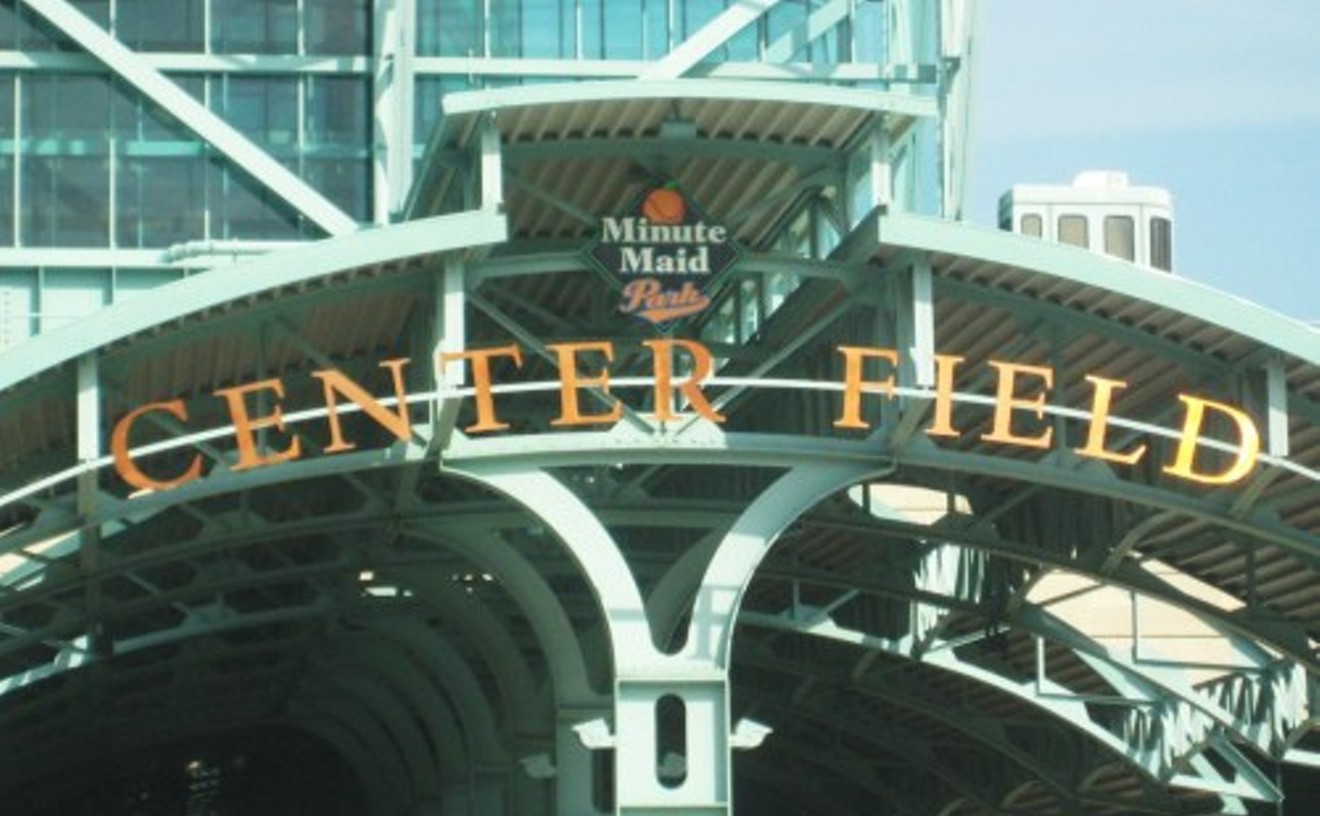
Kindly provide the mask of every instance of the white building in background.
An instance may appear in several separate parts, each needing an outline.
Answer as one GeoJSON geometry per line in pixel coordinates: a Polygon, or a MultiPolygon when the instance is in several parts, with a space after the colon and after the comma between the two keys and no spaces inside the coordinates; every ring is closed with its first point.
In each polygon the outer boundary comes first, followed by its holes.
{"type": "Polygon", "coordinates": [[[1000,225],[1002,229],[1086,248],[1164,271],[1172,271],[1172,239],[1173,207],[1170,192],[1160,187],[1131,185],[1127,173],[1115,171],[1085,171],[1076,176],[1071,185],[1015,185],[1000,198],[1000,225]]]}

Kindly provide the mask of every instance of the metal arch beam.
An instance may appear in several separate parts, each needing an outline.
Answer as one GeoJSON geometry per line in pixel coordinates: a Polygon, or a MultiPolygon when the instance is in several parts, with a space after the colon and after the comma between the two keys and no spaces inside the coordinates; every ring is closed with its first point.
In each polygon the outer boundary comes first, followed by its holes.
{"type": "MultiPolygon", "coordinates": [[[[169,492],[128,503],[119,508],[102,510],[104,522],[129,509],[146,511],[209,495],[327,472],[404,461],[410,456],[410,448],[361,452],[290,463],[279,468],[209,478],[169,492]]],[[[656,460],[681,461],[684,438],[659,440],[648,437],[638,437],[631,456],[623,438],[603,434],[608,444],[586,444],[587,450],[575,449],[569,461],[645,461],[656,460]]],[[[730,434],[720,440],[720,455],[725,460],[757,464],[756,445],[764,445],[765,463],[785,464],[795,462],[792,440],[730,434]]],[[[499,459],[554,459],[555,441],[549,435],[535,439],[487,440],[472,446],[499,459]]],[[[828,444],[821,440],[801,440],[800,462],[842,457],[842,461],[876,461],[865,444],[845,443],[828,444]]],[[[1036,563],[1046,563],[1087,571],[1087,565],[1078,562],[1051,560],[1046,553],[1035,551],[1028,556],[996,538],[949,530],[944,536],[973,546],[984,547],[1036,563]]],[[[994,461],[984,465],[993,474],[1010,467],[1016,477],[1028,481],[1043,481],[1042,475],[1056,484],[1086,476],[1037,463],[1006,463],[994,461]]],[[[939,469],[957,468],[979,470],[986,457],[941,451],[929,447],[919,456],[910,448],[905,457],[939,469]]],[[[56,525],[37,524],[30,530],[10,536],[9,546],[17,547],[76,526],[71,517],[56,525]]],[[[1104,480],[1098,492],[1139,500],[1159,491],[1128,486],[1118,480],[1104,480]]],[[[1239,621],[1225,621],[1229,628],[1268,640],[1305,663],[1312,658],[1297,651],[1296,644],[1281,643],[1267,632],[1257,631],[1239,621]]],[[[1173,497],[1178,503],[1192,506],[1194,515],[1211,506],[1186,497],[1173,497]]],[[[704,440],[691,451],[696,462],[709,456],[709,440],[704,440]]],[[[1195,610],[1209,613],[1210,619],[1221,619],[1220,613],[1192,604],[1195,610]]],[[[1236,525],[1247,533],[1257,532],[1240,520],[1236,525]]],[[[1150,588],[1149,578],[1140,575],[1143,592],[1150,588]]],[[[580,444],[588,434],[573,434],[573,441],[580,444]]],[[[1174,604],[1184,603],[1184,598],[1174,595],[1174,604]]],[[[1119,580],[1120,585],[1132,581],[1129,575],[1119,580]]],[[[1210,510],[1211,521],[1223,515],[1210,510]]],[[[1114,580],[1113,575],[1101,575],[1101,579],[1114,580]]],[[[473,450],[460,450],[467,457],[473,450]]]]}
{"type": "Polygon", "coordinates": [[[409,753],[409,764],[430,757],[430,765],[420,773],[427,785],[422,796],[438,796],[442,784],[449,779],[461,780],[471,764],[471,753],[463,750],[463,741],[457,738],[464,732],[456,717],[446,687],[435,682],[434,676],[424,676],[406,663],[398,648],[392,648],[379,638],[362,634],[335,638],[326,662],[333,667],[344,667],[373,684],[389,690],[403,699],[406,704],[406,715],[418,724],[427,747],[418,748],[414,741],[409,753]]]}
{"type": "MultiPolygon", "coordinates": [[[[561,698],[581,705],[597,699],[590,687],[580,653],[575,656],[573,650],[551,647],[554,642],[572,642],[572,628],[543,581],[508,547],[488,533],[474,529],[469,517],[458,537],[465,542],[460,545],[442,536],[421,535],[434,538],[501,576],[502,582],[516,589],[519,598],[529,599],[528,618],[536,629],[544,628],[541,639],[551,666],[557,692],[561,698]]],[[[294,524],[265,526],[251,535],[227,533],[203,536],[168,554],[169,560],[186,560],[192,554],[296,534],[307,535],[330,530],[357,529],[374,523],[372,514],[356,513],[294,524]]],[[[187,622],[167,632],[150,634],[119,645],[121,649],[138,649],[193,636],[203,631],[214,631],[279,619],[283,620],[323,614],[327,607],[318,603],[293,609],[208,620],[202,629],[187,622]]],[[[304,567],[276,571],[252,577],[264,581],[282,581],[293,575],[309,576],[327,569],[340,569],[343,564],[332,562],[314,566],[310,571],[304,567]]],[[[24,675],[36,680],[74,665],[59,663],[41,671],[31,671],[24,675]]],[[[429,512],[412,519],[410,524],[422,525],[446,522],[445,518],[435,518],[429,512]]],[[[129,570],[140,568],[145,564],[126,565],[129,570]]],[[[503,513],[494,518],[501,522],[506,521],[503,513]]],[[[196,587],[186,589],[187,594],[198,592],[196,587]]]]}
{"type": "Polygon", "coordinates": [[[853,463],[845,462],[798,466],[783,475],[760,495],[733,524],[720,543],[704,574],[693,605],[692,616],[683,654],[687,659],[713,663],[727,670],[731,653],[734,619],[754,572],[784,529],[802,514],[828,496],[886,468],[871,462],[853,463]]]}
{"type": "Polygon", "coordinates": [[[445,470],[496,491],[522,506],[555,534],[578,563],[596,597],[610,635],[616,677],[656,663],[659,656],[652,644],[649,627],[645,618],[645,606],[631,570],[608,531],[584,503],[558,479],[539,469],[522,470],[497,463],[450,463],[445,470]]]}
{"type": "MultiPolygon", "coordinates": [[[[208,478],[169,492],[137,500],[114,511],[105,510],[103,521],[128,510],[149,510],[238,489],[330,472],[404,461],[425,449],[412,447],[354,453],[290,463],[279,468],[208,478]]],[[[865,443],[727,434],[718,441],[721,460],[751,464],[787,464],[834,459],[840,462],[868,463],[878,459],[865,443]]],[[[627,439],[608,434],[571,434],[575,449],[561,462],[684,461],[682,454],[689,453],[693,462],[707,461],[711,451],[710,440],[697,440],[691,450],[685,450],[686,437],[660,440],[645,436],[627,439]]],[[[1009,467],[1022,480],[1072,486],[1086,475],[1037,463],[980,463],[988,457],[940,451],[929,445],[919,457],[912,446],[905,457],[938,469],[987,469],[993,474],[1009,467]]],[[[1097,577],[1165,597],[1231,629],[1273,644],[1306,665],[1313,665],[1313,657],[1304,649],[1250,623],[1224,618],[1220,612],[1154,586],[1149,576],[1103,574],[1097,577]]],[[[559,435],[546,435],[532,439],[486,440],[451,451],[469,459],[475,450],[495,459],[538,461],[557,460],[559,435]]],[[[1091,573],[1085,563],[1050,558],[1049,553],[1018,547],[990,536],[977,536],[965,531],[948,530],[941,534],[946,538],[1034,563],[1046,563],[1091,573]]],[[[77,526],[71,516],[56,525],[36,524],[31,530],[9,536],[9,546],[18,547],[77,526]]],[[[1099,492],[1152,504],[1149,495],[1160,497],[1161,490],[1126,485],[1118,480],[1104,480],[1099,492]]],[[[1192,508],[1192,515],[1210,515],[1212,522],[1223,516],[1222,509],[1187,497],[1171,496],[1174,501],[1192,508]]],[[[1248,533],[1256,532],[1247,521],[1236,521],[1237,527],[1248,533]]],[[[929,532],[916,527],[918,536],[929,532]]]]}
{"type": "Polygon", "coordinates": [[[179,86],[93,22],[65,0],[24,0],[24,4],[91,54],[103,65],[164,110],[230,161],[332,236],[342,236],[356,231],[359,224],[325,197],[184,91],[179,86]]]}
{"type": "Polygon", "coordinates": [[[990,455],[944,449],[926,440],[915,439],[901,454],[902,464],[1010,478],[1020,482],[1086,492],[1091,495],[1126,501],[1162,510],[1168,510],[1208,521],[1217,526],[1249,537],[1268,541],[1290,551],[1304,562],[1320,568],[1320,554],[1317,550],[1315,537],[1300,530],[1283,524],[1269,513],[1257,510],[1236,518],[1223,502],[1104,475],[1083,467],[1062,467],[1051,456],[1042,461],[1011,460],[990,455]]]}
{"type": "Polygon", "coordinates": [[[838,756],[828,757],[822,756],[822,752],[781,740],[773,749],[790,757],[795,764],[815,766],[821,772],[832,775],[839,780],[864,792],[875,802],[884,802],[887,806],[885,813],[895,816],[927,816],[928,811],[924,809],[925,802],[877,778],[861,760],[839,761],[838,756]]]}
{"type": "Polygon", "coordinates": [[[364,231],[340,238],[316,242],[225,268],[222,272],[193,276],[93,313],[79,322],[77,331],[43,334],[24,343],[22,354],[0,355],[0,392],[76,358],[169,321],[266,292],[322,278],[341,271],[435,253],[498,243],[508,237],[505,217],[491,212],[474,211],[415,220],[388,228],[364,231]]]}
{"type": "Polygon", "coordinates": [[[572,623],[544,578],[511,547],[493,532],[475,527],[452,527],[443,531],[419,522],[406,524],[403,532],[419,539],[431,541],[461,553],[493,574],[509,591],[521,608],[546,658],[556,701],[561,705],[588,707],[604,704],[604,698],[591,687],[585,658],[572,623]]]}
{"type": "MultiPolygon", "coordinates": [[[[882,443],[757,434],[731,434],[667,437],[588,432],[572,434],[545,434],[477,440],[456,435],[449,451],[449,462],[486,459],[560,465],[622,462],[699,463],[716,448],[726,464],[766,464],[829,460],[838,461],[864,459],[878,464],[895,455],[882,443]]],[[[1087,469],[1060,467],[1054,460],[1029,461],[944,449],[922,438],[914,438],[904,449],[899,460],[906,465],[1010,478],[1023,482],[1077,490],[1204,519],[1222,527],[1279,544],[1309,561],[1319,561],[1314,538],[1258,510],[1238,519],[1218,501],[1111,477],[1102,477],[1087,469]]]]}
{"type": "Polygon", "coordinates": [[[1301,322],[1223,293],[1172,275],[1154,274],[1131,264],[1010,233],[902,214],[889,214],[876,219],[874,232],[865,236],[871,247],[871,255],[882,244],[926,251],[940,255],[957,255],[1014,267],[1122,294],[1200,319],[1289,354],[1313,365],[1320,365],[1320,335],[1301,322]]]}
{"type": "Polygon", "coordinates": [[[530,669],[508,631],[484,605],[473,603],[454,583],[435,573],[434,568],[399,569],[397,576],[392,568],[383,569],[384,576],[412,589],[415,597],[440,611],[447,619],[457,621],[463,632],[470,634],[470,643],[481,655],[498,687],[503,704],[501,710],[509,711],[515,739],[526,739],[552,726],[553,712],[543,709],[530,669]]]}
{"type": "MultiPolygon", "coordinates": [[[[1045,712],[1119,756],[1155,781],[1165,781],[1174,775],[1176,768],[1167,753],[1146,751],[1146,746],[1135,746],[1091,719],[1084,701],[1066,688],[1044,678],[1036,678],[1035,685],[1019,683],[959,659],[950,644],[942,644],[916,659],[896,642],[839,626],[830,619],[794,620],[791,616],[757,615],[744,617],[755,625],[853,644],[862,648],[873,649],[957,674],[1014,697],[1045,712]]],[[[1280,793],[1263,777],[1241,778],[1226,789],[1215,780],[1208,789],[1218,793],[1226,792],[1262,801],[1277,801],[1280,793]]],[[[1179,784],[1193,787],[1206,780],[1189,775],[1179,776],[1179,784]]],[[[1235,750],[1225,742],[1220,749],[1235,750]]]]}
{"type": "Polygon", "coordinates": [[[410,712],[394,683],[381,683],[381,668],[346,660],[342,655],[330,654],[325,659],[326,676],[313,678],[312,684],[325,683],[358,700],[369,713],[383,733],[409,783],[410,801],[418,801],[437,796],[440,790],[439,765],[430,749],[417,712],[410,712]]]}
{"type": "Polygon", "coordinates": [[[648,595],[646,600],[648,617],[657,643],[663,649],[675,634],[701,580],[703,572],[727,531],[725,525],[720,525],[691,546],[667,569],[648,595]]]}
{"type": "MultiPolygon", "coordinates": [[[[769,708],[782,709],[789,717],[813,721],[836,733],[841,733],[874,745],[877,751],[888,754],[926,775],[945,784],[961,798],[972,801],[989,811],[996,809],[994,802],[986,798],[969,779],[940,763],[933,755],[928,744],[921,736],[871,720],[861,721],[818,705],[786,705],[782,703],[757,700],[753,707],[760,713],[769,708]]],[[[1005,740],[1004,747],[1012,747],[1005,740]]]]}
{"type": "Polygon", "coordinates": [[[470,666],[444,636],[415,620],[391,621],[389,627],[381,627],[380,638],[401,644],[422,664],[430,677],[447,692],[460,716],[459,724],[469,746],[469,755],[474,764],[497,763],[507,760],[507,749],[499,735],[500,731],[496,717],[470,666]]]}
{"type": "MultiPolygon", "coordinates": [[[[1076,799],[1079,795],[1042,758],[1033,754],[1011,740],[996,720],[965,710],[952,710],[932,702],[918,690],[902,689],[892,676],[885,676],[884,682],[868,681],[862,676],[853,680],[860,692],[927,716],[989,749],[1017,767],[1064,799],[1076,799]]],[[[758,668],[789,673],[798,677],[819,677],[805,667],[760,654],[748,655],[740,650],[737,661],[758,668]]],[[[748,616],[744,613],[744,621],[750,625],[804,635],[808,633],[785,626],[774,616],[748,616]]]]}
{"type": "MultiPolygon", "coordinates": [[[[58,720],[59,712],[69,710],[69,700],[83,691],[82,684],[92,681],[96,677],[90,671],[80,675],[75,675],[57,690],[51,690],[16,701],[6,701],[3,717],[0,717],[0,733],[7,739],[13,739],[16,732],[13,724],[24,720],[56,723],[57,730],[64,731],[58,720]]],[[[240,659],[278,647],[283,650],[292,650],[306,644],[306,639],[303,635],[271,641],[259,641],[241,648],[229,647],[220,652],[220,659],[240,659]]],[[[184,648],[170,660],[170,666],[177,669],[195,668],[208,665],[216,659],[216,655],[202,655],[185,644],[184,648]]],[[[114,667],[116,682],[134,683],[154,670],[148,663],[126,667],[114,667]]],[[[277,679],[280,674],[288,670],[285,666],[264,672],[277,679]]]]}
{"type": "MultiPolygon", "coordinates": [[[[1247,668],[1200,693],[1172,666],[1153,665],[1127,659],[1099,645],[1043,609],[1021,603],[1003,623],[1067,647],[1134,705],[1161,703],[1160,715],[1150,724],[1145,720],[1126,725],[1130,733],[1158,731],[1167,740],[1159,746],[1166,751],[1165,763],[1171,767],[1179,754],[1196,747],[1197,736],[1218,728],[1231,732],[1237,741],[1250,745],[1263,755],[1276,755],[1275,746],[1306,720],[1308,713],[1306,675],[1301,667],[1291,663],[1280,666],[1262,652],[1257,668],[1247,668]],[[1171,741],[1175,737],[1182,741],[1181,749],[1171,741]]],[[[976,597],[958,597],[958,577],[952,585],[916,588],[859,581],[856,577],[840,579],[839,589],[868,592],[913,602],[915,608],[957,609],[972,614],[985,614],[976,597]]],[[[930,633],[918,638],[919,633],[884,643],[888,652],[907,655],[916,660],[938,646],[930,633]]],[[[830,632],[834,626],[828,607],[808,615],[801,611],[789,615],[805,629],[817,625],[830,632]]],[[[835,586],[829,577],[799,572],[770,573],[780,579],[835,586]]],[[[1213,621],[1202,621],[1212,629],[1217,629],[1213,621]]]]}
{"type": "Polygon", "coordinates": [[[449,117],[530,106],[572,103],[578,104],[643,99],[698,99],[728,101],[749,100],[809,105],[822,105],[874,112],[882,111],[915,117],[932,118],[939,112],[936,98],[910,93],[862,89],[830,85],[812,85],[803,87],[801,83],[726,79],[653,79],[648,81],[628,80],[605,80],[587,83],[571,82],[516,86],[486,90],[454,92],[443,98],[444,116],[449,117]]]}

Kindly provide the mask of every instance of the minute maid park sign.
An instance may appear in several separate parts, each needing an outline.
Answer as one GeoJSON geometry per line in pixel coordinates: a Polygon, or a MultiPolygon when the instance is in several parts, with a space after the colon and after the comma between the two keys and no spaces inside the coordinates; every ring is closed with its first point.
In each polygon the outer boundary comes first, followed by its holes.
{"type": "Polygon", "coordinates": [[[712,222],[673,182],[648,190],[622,217],[603,217],[599,237],[588,249],[587,256],[621,291],[619,311],[659,326],[701,312],[711,304],[711,288],[739,257],[725,227],[712,222]]]}

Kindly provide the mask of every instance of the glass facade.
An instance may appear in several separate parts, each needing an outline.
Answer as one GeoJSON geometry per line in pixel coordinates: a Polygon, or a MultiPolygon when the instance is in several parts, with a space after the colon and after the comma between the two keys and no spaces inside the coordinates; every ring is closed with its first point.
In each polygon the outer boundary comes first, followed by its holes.
{"type": "MultiPolygon", "coordinates": [[[[530,83],[628,78],[712,22],[733,4],[725,0],[415,0],[413,21],[380,12],[371,0],[74,0],[71,5],[186,94],[292,173],[299,183],[359,223],[388,223],[411,180],[395,168],[417,168],[439,116],[445,93],[530,83]],[[411,126],[411,144],[390,142],[399,115],[411,126]],[[385,158],[400,149],[409,157],[401,162],[385,158]]],[[[80,250],[104,300],[118,298],[121,264],[140,270],[160,267],[160,281],[183,274],[164,258],[182,245],[219,241],[294,241],[324,237],[324,230],[298,208],[296,195],[250,173],[212,138],[184,124],[189,115],[137,86],[32,8],[12,0],[0,0],[0,270],[23,270],[0,280],[17,313],[65,313],[62,290],[50,284],[68,269],[42,261],[41,251],[80,250]]],[[[932,97],[940,91],[932,68],[924,80],[912,80],[916,66],[940,64],[936,19],[870,2],[853,3],[842,17],[818,0],[784,0],[704,55],[693,76],[822,83],[932,97]],[[886,78],[891,67],[910,77],[894,83],[886,78]]],[[[907,126],[891,149],[892,208],[940,213],[939,124],[932,119],[907,126]]],[[[871,162],[863,149],[849,159],[846,187],[823,191],[843,211],[826,220],[813,213],[802,243],[823,254],[875,205],[871,162]]],[[[8,344],[21,333],[14,327],[46,325],[37,320],[6,323],[8,344]]],[[[759,312],[742,306],[736,324],[755,325],[759,312]]]]}

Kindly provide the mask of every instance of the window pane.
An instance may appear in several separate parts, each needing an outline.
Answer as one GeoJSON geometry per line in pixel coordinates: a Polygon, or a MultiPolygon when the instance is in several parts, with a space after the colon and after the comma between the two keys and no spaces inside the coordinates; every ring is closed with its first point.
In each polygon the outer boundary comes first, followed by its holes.
{"type": "Polygon", "coordinates": [[[605,57],[609,59],[641,59],[644,52],[642,14],[643,10],[639,4],[617,3],[606,1],[604,5],[605,25],[605,57]]]}
{"type": "Polygon", "coordinates": [[[207,191],[212,220],[211,237],[219,239],[271,240],[289,240],[301,237],[297,216],[293,213],[268,190],[247,177],[217,161],[212,161],[208,172],[207,191]]]}
{"type": "Polygon", "coordinates": [[[575,56],[576,25],[575,4],[570,0],[542,0],[531,2],[523,1],[521,18],[523,51],[524,56],[550,58],[575,56]]]}
{"type": "Polygon", "coordinates": [[[23,160],[22,185],[22,231],[24,244],[31,246],[72,246],[83,247],[106,246],[109,240],[107,218],[109,207],[107,160],[103,157],[24,155],[23,160]]]}
{"type": "Polygon", "coordinates": [[[1087,220],[1084,216],[1076,215],[1063,215],[1058,218],[1058,239],[1061,243],[1070,244],[1084,248],[1089,247],[1087,220]]]}
{"type": "Polygon", "coordinates": [[[14,180],[14,163],[12,155],[7,151],[0,155],[0,246],[12,246],[14,242],[14,228],[15,206],[14,197],[12,193],[14,180]]]}
{"type": "Polygon", "coordinates": [[[1111,216],[1106,217],[1104,222],[1105,234],[1105,253],[1131,261],[1135,260],[1135,235],[1134,220],[1129,216],[1111,216]]]}
{"type": "Polygon", "coordinates": [[[297,79],[292,77],[254,76],[228,76],[223,80],[220,104],[224,118],[246,136],[264,147],[278,153],[286,154],[295,147],[297,128],[297,79]]]}
{"type": "Polygon", "coordinates": [[[305,164],[305,176],[308,182],[352,217],[360,221],[370,220],[371,186],[371,165],[366,159],[306,159],[305,164]]]}
{"type": "Polygon", "coordinates": [[[14,135],[14,74],[0,73],[0,139],[12,139],[14,135]]]}
{"type": "Polygon", "coordinates": [[[431,56],[483,56],[482,25],[484,13],[482,0],[417,0],[417,14],[418,26],[417,45],[419,54],[431,56]]]}
{"type": "Polygon", "coordinates": [[[369,141],[371,118],[367,107],[368,87],[366,79],[357,77],[329,77],[314,76],[307,80],[307,99],[306,142],[312,146],[335,145],[366,149],[369,141]]]}
{"type": "Polygon", "coordinates": [[[1043,237],[1043,218],[1038,214],[1024,214],[1021,218],[1021,234],[1036,237],[1043,237]]]}
{"type": "Polygon", "coordinates": [[[304,12],[306,19],[305,47],[308,54],[365,54],[371,51],[369,19],[370,0],[304,0],[304,12]]]}
{"type": "Polygon", "coordinates": [[[103,29],[109,30],[109,0],[72,0],[72,5],[103,29]]]}
{"type": "Polygon", "coordinates": [[[222,53],[270,53],[295,54],[297,45],[297,9],[295,0],[212,0],[212,14],[213,44],[216,51],[222,53]]]}
{"type": "Polygon", "coordinates": [[[491,0],[491,26],[490,39],[492,56],[501,57],[522,57],[522,9],[520,0],[491,0]]]}
{"type": "Polygon", "coordinates": [[[203,47],[204,13],[203,0],[118,0],[116,15],[116,35],[129,48],[146,51],[201,51],[203,47]]]}
{"type": "Polygon", "coordinates": [[[0,0],[0,49],[10,50],[15,48],[19,23],[17,11],[13,0],[0,0]]]}
{"type": "Polygon", "coordinates": [[[33,75],[25,80],[23,99],[25,136],[35,139],[85,139],[105,143],[108,135],[110,89],[107,77],[95,75],[33,75]]]}
{"type": "Polygon", "coordinates": [[[119,159],[116,182],[117,202],[116,238],[118,246],[139,248],[152,247],[166,247],[176,243],[204,237],[203,206],[205,199],[204,177],[205,163],[201,157],[138,157],[126,156],[119,159]]]}
{"type": "Polygon", "coordinates": [[[1172,248],[1171,220],[1160,217],[1153,217],[1150,222],[1151,244],[1151,267],[1167,271],[1171,270],[1172,248]]]}

